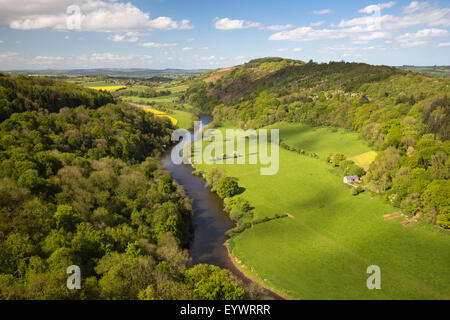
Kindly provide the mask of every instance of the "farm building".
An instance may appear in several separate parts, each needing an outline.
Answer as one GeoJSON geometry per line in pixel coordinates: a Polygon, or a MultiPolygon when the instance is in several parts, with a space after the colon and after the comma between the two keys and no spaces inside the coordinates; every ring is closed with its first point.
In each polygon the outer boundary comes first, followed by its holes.
{"type": "Polygon", "coordinates": [[[344,183],[349,184],[347,183],[360,182],[360,177],[356,175],[352,175],[354,176],[348,176],[344,177],[344,183]]]}

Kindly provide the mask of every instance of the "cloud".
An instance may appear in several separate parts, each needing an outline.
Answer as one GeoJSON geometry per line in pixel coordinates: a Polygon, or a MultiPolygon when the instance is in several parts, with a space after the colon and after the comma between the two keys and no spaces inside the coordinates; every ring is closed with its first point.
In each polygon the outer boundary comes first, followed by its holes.
{"type": "Polygon", "coordinates": [[[158,17],[151,19],[150,14],[142,11],[130,3],[125,3],[113,1],[109,2],[97,0],[2,0],[2,11],[0,14],[0,23],[7,24],[13,29],[26,30],[46,28],[51,28],[57,30],[66,30],[69,15],[66,10],[69,6],[74,5],[80,8],[81,31],[110,32],[145,31],[162,30],[189,29],[193,28],[187,19],[176,21],[169,17],[158,17]]]}
{"type": "Polygon", "coordinates": [[[226,18],[222,18],[216,20],[214,25],[217,30],[225,30],[223,31],[234,30],[256,28],[263,30],[279,31],[289,29],[295,27],[291,24],[283,25],[272,25],[266,26],[263,24],[258,22],[254,22],[243,20],[226,18]]]}
{"type": "Polygon", "coordinates": [[[89,60],[93,62],[112,62],[129,61],[135,58],[135,55],[122,55],[110,53],[95,53],[90,56],[89,60]]]}
{"type": "Polygon", "coordinates": [[[324,9],[322,10],[314,11],[313,14],[318,15],[323,15],[331,13],[331,10],[329,9],[324,9]]]}
{"type": "Polygon", "coordinates": [[[294,48],[293,51],[296,52],[300,52],[304,49],[302,48],[294,48]]]}
{"type": "Polygon", "coordinates": [[[310,26],[313,27],[318,27],[324,24],[324,21],[319,21],[317,22],[311,23],[310,26]]]}
{"type": "Polygon", "coordinates": [[[387,3],[372,5],[370,5],[358,11],[361,13],[365,13],[368,14],[380,11],[380,10],[393,7],[395,4],[396,3],[392,1],[388,3],[387,3]]]}
{"type": "Polygon", "coordinates": [[[368,31],[378,29],[378,30],[395,31],[419,25],[436,26],[450,26],[450,8],[440,8],[424,6],[420,6],[417,10],[407,12],[405,15],[401,16],[383,15],[378,17],[368,16],[341,21],[338,26],[344,28],[344,27],[351,28],[355,30],[368,31]]]}
{"type": "Polygon", "coordinates": [[[397,38],[397,40],[403,41],[407,40],[422,39],[430,38],[445,37],[449,36],[449,32],[447,30],[443,29],[439,29],[431,28],[433,29],[428,29],[420,30],[415,33],[407,33],[397,38]]]}
{"type": "Polygon", "coordinates": [[[426,29],[418,31],[415,33],[407,33],[397,38],[397,39],[402,45],[407,47],[416,46],[424,46],[430,43],[428,42],[435,38],[445,38],[449,37],[449,32],[444,29],[437,29],[433,28],[431,29],[426,29]]]}
{"type": "MultiPolygon", "coordinates": [[[[359,43],[366,42],[378,39],[389,39],[393,37],[393,33],[410,27],[422,25],[431,27],[442,26],[446,27],[450,25],[450,8],[441,8],[424,5],[419,3],[410,7],[407,14],[400,16],[387,15],[373,16],[365,16],[342,21],[337,25],[330,29],[324,28],[313,28],[313,26],[301,27],[291,30],[278,32],[270,36],[268,40],[307,41],[315,41],[338,40],[344,39],[359,43]]],[[[374,5],[378,8],[385,8],[392,7],[394,3],[391,2],[382,4],[374,5]]],[[[375,6],[369,6],[360,10],[362,12],[371,12],[375,6]]]]}
{"type": "Polygon", "coordinates": [[[286,25],[276,25],[268,26],[264,29],[275,31],[279,31],[293,28],[294,26],[290,24],[286,25]]]}
{"type": "Polygon", "coordinates": [[[404,47],[422,47],[428,45],[430,40],[434,38],[443,38],[449,36],[449,32],[444,29],[440,29],[433,28],[427,29],[420,30],[415,33],[407,33],[398,37],[397,36],[397,41],[404,47]]]}
{"type": "Polygon", "coordinates": [[[4,43],[4,41],[2,40],[0,40],[0,44],[4,43]]]}
{"type": "Polygon", "coordinates": [[[243,20],[234,19],[234,20],[227,18],[221,18],[223,19],[218,19],[215,23],[215,28],[219,30],[234,30],[250,28],[258,27],[258,28],[262,27],[262,24],[243,20]]]}
{"type": "Polygon", "coordinates": [[[177,44],[161,43],[149,42],[145,42],[147,43],[139,43],[139,46],[145,47],[162,48],[174,47],[178,45],[177,44]]]}
{"type": "Polygon", "coordinates": [[[0,61],[3,60],[5,60],[19,55],[18,53],[14,52],[0,52],[0,61]]]}
{"type": "Polygon", "coordinates": [[[57,62],[61,62],[64,61],[65,58],[60,56],[36,56],[31,60],[31,64],[40,65],[46,65],[53,64],[57,62]]]}
{"type": "Polygon", "coordinates": [[[116,34],[112,36],[110,36],[106,39],[116,42],[135,42],[139,41],[139,37],[138,37],[140,34],[136,32],[127,32],[129,33],[121,34],[116,34]]]}
{"type": "Polygon", "coordinates": [[[429,6],[429,3],[427,2],[412,1],[408,6],[403,7],[403,12],[407,14],[416,12],[417,11],[421,10],[429,6]]]}
{"type": "Polygon", "coordinates": [[[194,49],[191,47],[185,47],[181,49],[184,51],[189,51],[194,49]]]}
{"type": "Polygon", "coordinates": [[[450,42],[446,42],[444,43],[440,43],[439,42],[438,47],[450,47],[450,42]]]}
{"type": "Polygon", "coordinates": [[[279,52],[285,52],[289,50],[286,48],[280,48],[276,50],[279,52]]]}
{"type": "Polygon", "coordinates": [[[381,46],[368,46],[364,47],[360,46],[352,46],[340,45],[338,46],[331,46],[322,48],[318,50],[319,53],[327,55],[332,55],[339,56],[343,58],[354,57],[361,57],[361,52],[374,51],[385,51],[386,49],[385,47],[381,46]]]}

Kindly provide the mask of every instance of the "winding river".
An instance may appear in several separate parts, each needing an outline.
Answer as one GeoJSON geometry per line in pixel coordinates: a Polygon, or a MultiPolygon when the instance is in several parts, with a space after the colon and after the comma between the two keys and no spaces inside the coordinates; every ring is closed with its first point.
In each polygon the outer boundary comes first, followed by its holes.
{"type": "MultiPolygon", "coordinates": [[[[223,202],[216,193],[210,191],[205,185],[203,178],[192,175],[193,169],[190,165],[174,165],[171,159],[170,151],[162,158],[162,163],[166,170],[170,171],[174,180],[184,188],[186,194],[193,202],[193,206],[195,214],[195,230],[193,242],[191,243],[190,252],[194,264],[200,264],[202,263],[214,265],[230,270],[235,276],[246,284],[253,282],[246,277],[243,273],[234,266],[228,253],[225,243],[228,238],[225,234],[226,231],[234,227],[234,223],[223,209],[223,202]]],[[[211,116],[201,115],[200,120],[204,126],[208,125],[212,120],[211,116]]],[[[268,295],[275,299],[282,299],[276,294],[270,291],[268,295]]]]}

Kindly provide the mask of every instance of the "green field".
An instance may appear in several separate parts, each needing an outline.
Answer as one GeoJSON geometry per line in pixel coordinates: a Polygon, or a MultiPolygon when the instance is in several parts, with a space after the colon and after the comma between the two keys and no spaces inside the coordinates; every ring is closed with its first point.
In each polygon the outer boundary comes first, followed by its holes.
{"type": "MultiPolygon", "coordinates": [[[[280,168],[277,175],[261,177],[258,165],[222,165],[229,176],[237,178],[241,187],[246,189],[240,196],[246,198],[255,209],[255,218],[272,217],[277,214],[288,214],[292,216],[256,225],[231,239],[229,245],[233,255],[240,261],[239,267],[247,274],[289,298],[304,299],[450,299],[450,274],[448,270],[450,255],[448,248],[450,237],[448,232],[424,223],[414,223],[406,228],[400,223],[402,218],[386,221],[383,216],[398,211],[379,196],[368,192],[355,196],[351,195],[350,188],[342,183],[343,173],[324,161],[301,155],[280,148],[280,168]],[[366,286],[366,268],[371,265],[378,265],[381,269],[381,290],[368,290],[366,286]]],[[[281,129],[281,138],[288,143],[317,153],[322,156],[330,152],[340,152],[352,156],[370,150],[353,133],[329,132],[303,126],[282,124],[281,129]]],[[[202,170],[212,165],[197,165],[202,170]]]]}
{"type": "Polygon", "coordinates": [[[284,142],[291,146],[304,150],[309,153],[313,152],[318,154],[321,158],[325,158],[328,153],[341,153],[349,157],[355,156],[370,151],[370,149],[361,138],[359,134],[355,132],[349,132],[341,128],[319,127],[314,127],[299,123],[289,123],[283,122],[267,127],[270,128],[276,128],[280,130],[280,136],[284,142]]]}

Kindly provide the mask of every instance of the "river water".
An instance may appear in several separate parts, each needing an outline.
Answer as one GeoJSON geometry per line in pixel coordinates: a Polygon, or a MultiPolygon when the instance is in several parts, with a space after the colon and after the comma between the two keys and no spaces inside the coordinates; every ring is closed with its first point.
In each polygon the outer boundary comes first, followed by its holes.
{"type": "MultiPolygon", "coordinates": [[[[223,209],[223,202],[216,193],[210,191],[205,185],[205,181],[200,177],[192,175],[193,169],[190,165],[176,165],[172,163],[170,151],[162,158],[162,163],[166,170],[170,171],[174,180],[183,187],[186,194],[193,202],[193,206],[195,214],[195,227],[194,238],[190,248],[190,254],[194,264],[202,264],[200,263],[215,265],[229,270],[246,285],[252,282],[246,276],[235,267],[230,258],[225,243],[228,238],[224,233],[234,227],[234,223],[223,209]]],[[[211,116],[201,115],[200,118],[203,127],[209,124],[212,120],[211,116]]],[[[268,295],[272,298],[277,299],[282,299],[274,293],[270,292],[268,295]]]]}

